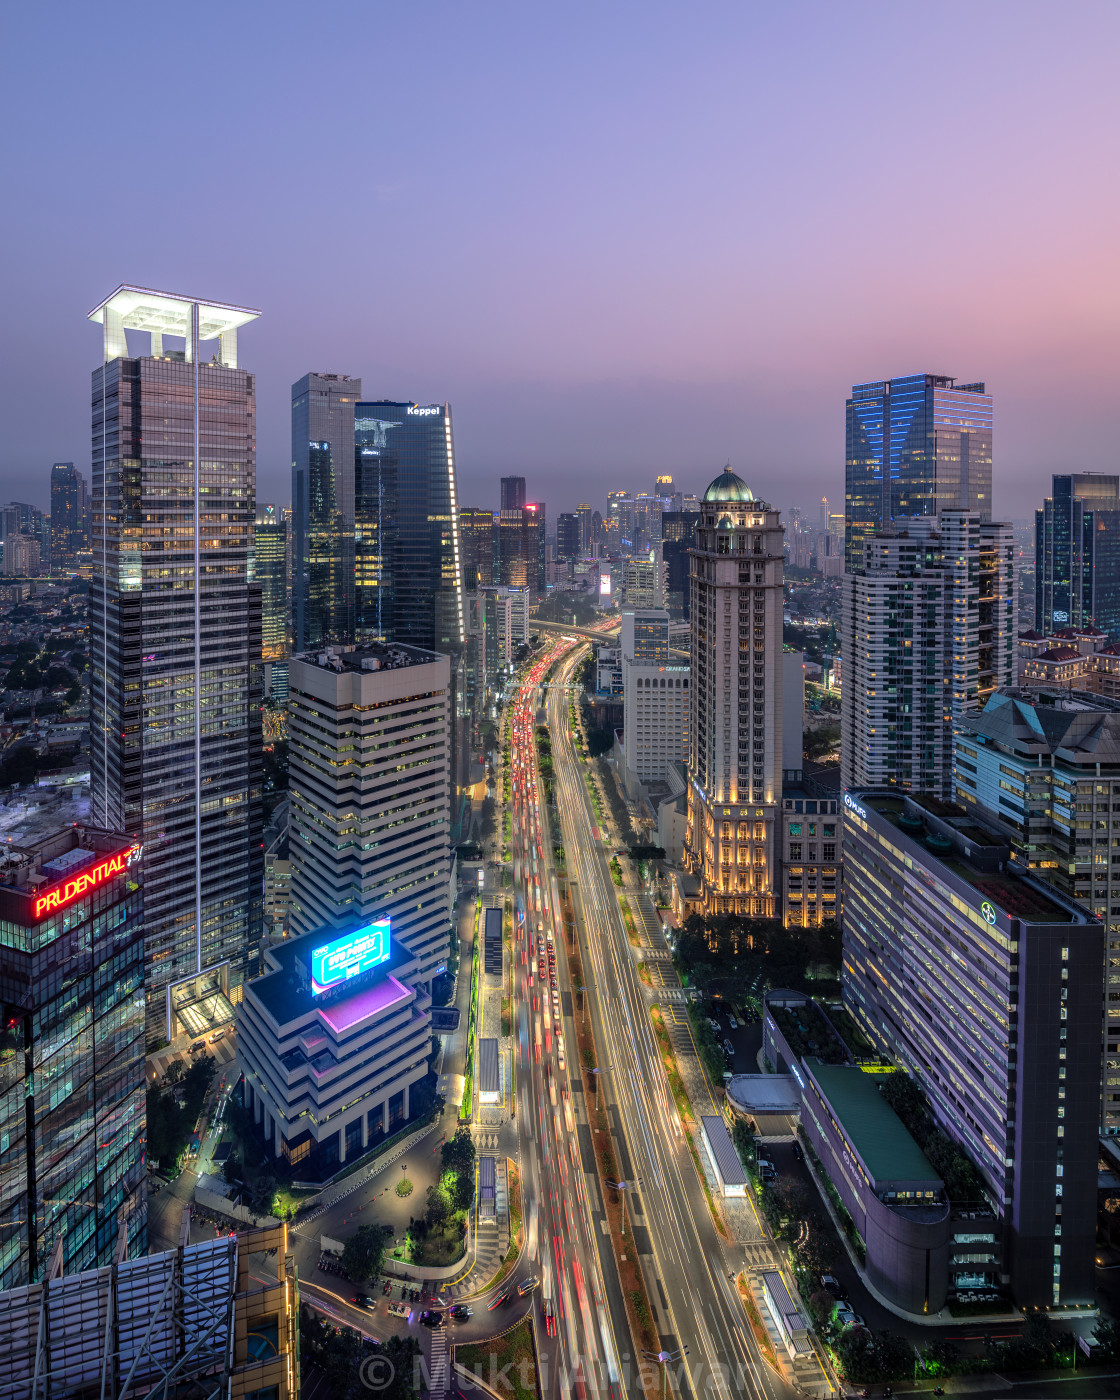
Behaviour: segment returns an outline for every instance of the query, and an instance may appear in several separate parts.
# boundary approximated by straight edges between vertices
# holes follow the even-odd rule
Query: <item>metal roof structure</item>
[[[478,1084],[479,1094],[496,1095],[500,1093],[498,1044],[497,1038],[480,1038],[478,1045]]]
[[[879,1092],[875,1077],[854,1066],[832,1066],[809,1058],[802,1064],[818,1086],[835,1120],[865,1168],[876,1190],[889,1183],[942,1183],[926,1156],[900,1119]]]
[[[722,1117],[714,1115],[701,1116],[701,1123],[705,1136],[721,1178],[725,1186],[741,1186],[747,1184],[748,1176],[735,1150],[730,1134]]]

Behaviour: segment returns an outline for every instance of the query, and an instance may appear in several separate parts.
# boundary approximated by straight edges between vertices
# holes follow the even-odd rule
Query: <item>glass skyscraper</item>
[[[863,539],[905,517],[933,516],[948,508],[976,511],[984,522],[991,519],[993,401],[982,383],[957,385],[951,377],[923,374],[855,385],[846,407],[846,568],[857,567]]]
[[[153,1038],[198,1032],[231,1015],[261,933],[263,864],[261,849],[261,598],[251,573],[255,504],[255,378],[237,365],[237,329],[260,314],[254,310],[125,285],[89,313],[104,329],[104,361],[93,373],[93,574],[90,591],[91,810],[94,823],[138,838],[144,848],[148,1035]],[[151,335],[149,355],[129,355],[126,329]],[[219,354],[203,362],[199,342],[218,339]],[[164,349],[166,335],[182,338],[184,349]]]
[[[78,553],[85,545],[84,481],[72,462],[54,463],[51,470],[50,559],[52,569],[65,570],[73,567]]]
[[[1052,493],[1035,513],[1035,628],[1046,635],[1065,628],[1097,627],[1114,637],[1120,636],[1120,476],[1096,473],[1059,474],[1052,478]]]
[[[257,507],[255,526],[254,576],[261,589],[262,619],[262,659],[267,662],[282,660],[288,656],[287,539],[287,524],[274,504],[265,504]]]
[[[355,473],[354,406],[362,396],[362,380],[330,373],[310,373],[292,385],[293,613],[294,646],[296,653],[328,643],[349,643],[355,639]]]
[[[361,584],[363,640],[376,640],[373,618],[378,635],[445,654],[465,640],[464,602],[453,440],[450,406],[391,401],[362,401],[354,407],[355,448],[362,478],[360,522],[365,563]]]

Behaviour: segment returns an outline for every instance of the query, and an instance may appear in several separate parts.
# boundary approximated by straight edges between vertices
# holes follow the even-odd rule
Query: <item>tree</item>
[[[242,1162],[239,1153],[231,1151],[223,1165],[223,1177],[226,1182],[232,1184],[242,1180]]]
[[[446,1224],[451,1214],[451,1203],[441,1182],[428,1187],[427,1198],[427,1224],[430,1229],[438,1229]]]
[[[365,1283],[377,1277],[381,1270],[384,1256],[385,1236],[383,1227],[374,1225],[362,1225],[344,1244],[342,1259],[343,1273],[354,1282]]]
[[[55,663],[48,668],[45,675],[45,685],[51,689],[58,689],[69,685],[73,679],[73,675],[68,667]]]
[[[453,1183],[449,1183],[451,1203],[454,1210],[468,1210],[474,1197],[475,1161],[475,1148],[470,1132],[465,1128],[461,1128],[443,1146],[441,1152],[441,1177],[454,1175]]]

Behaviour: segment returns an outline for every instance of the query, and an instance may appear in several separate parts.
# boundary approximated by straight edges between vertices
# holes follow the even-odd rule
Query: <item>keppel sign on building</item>
[[[388,960],[390,953],[390,920],[386,918],[360,928],[345,936],[313,950],[311,956],[311,974],[314,993],[318,994],[339,983],[354,977]]]
[[[137,847],[120,852],[84,870],[36,897],[34,901],[34,918],[40,919],[51,913],[67,906],[124,872],[139,852]]]

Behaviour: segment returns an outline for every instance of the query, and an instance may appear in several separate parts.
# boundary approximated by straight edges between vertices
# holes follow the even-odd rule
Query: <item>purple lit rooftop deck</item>
[[[383,1013],[395,1004],[409,997],[413,993],[394,977],[390,975],[373,986],[366,988],[343,1001],[319,1008],[321,1015],[337,1034],[341,1034],[368,1017]]]

